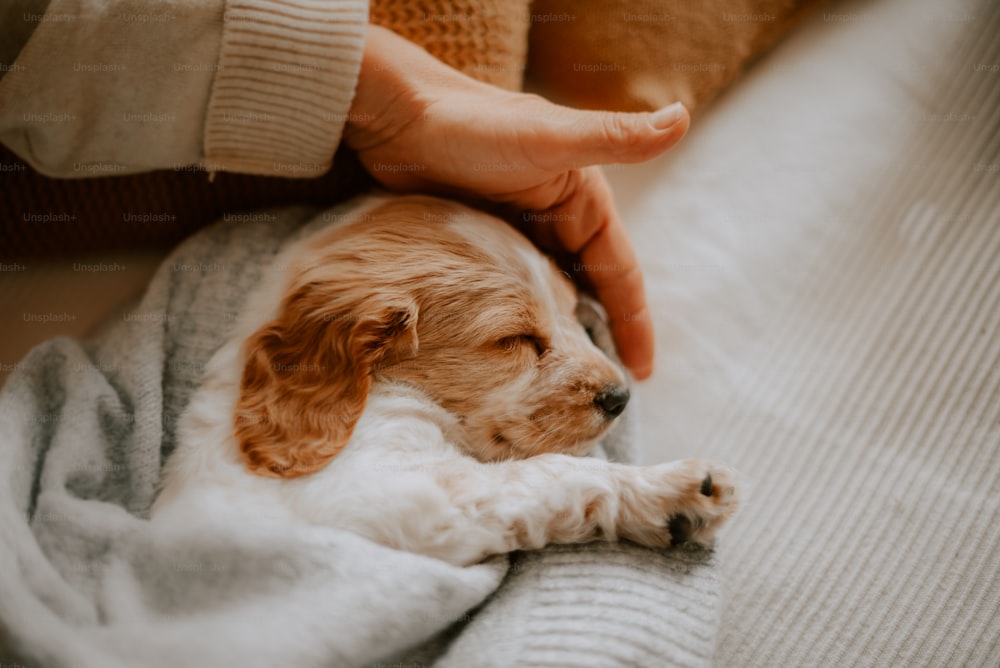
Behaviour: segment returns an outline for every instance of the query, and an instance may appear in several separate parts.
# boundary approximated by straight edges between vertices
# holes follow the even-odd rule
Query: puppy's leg
[[[451,511],[432,534],[423,535],[423,545],[410,545],[410,549],[457,563],[473,563],[489,555],[521,549],[536,549],[550,543],[576,543],[623,538],[651,547],[664,547],[683,542],[709,543],[716,528],[735,510],[736,496],[731,474],[726,467],[697,460],[686,460],[648,467],[635,467],[561,455],[544,455],[528,459],[485,465],[469,459],[439,463],[430,470],[436,484],[446,494]]]

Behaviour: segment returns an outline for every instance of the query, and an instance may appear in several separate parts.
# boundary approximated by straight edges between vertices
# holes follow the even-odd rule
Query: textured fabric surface
[[[521,88],[527,56],[529,24],[529,0],[372,0],[370,12],[371,22],[389,29],[420,45],[441,61],[476,79],[512,90]]]
[[[225,221],[186,242],[163,263],[142,299],[114,316],[89,342],[58,338],[38,346],[17,366],[0,395],[0,660],[47,666],[302,665],[351,666],[410,659],[430,664],[443,654],[443,665],[483,665],[491,657],[515,659],[521,665],[542,665],[570,657],[581,666],[648,665],[652,657],[677,656],[678,665],[706,665],[717,634],[718,584],[710,554],[698,552],[655,553],[638,547],[597,545],[551,549],[521,556],[509,570],[506,556],[466,569],[382,547],[343,531],[317,529],[308,531],[271,525],[218,525],[208,522],[166,535],[144,522],[163,463],[174,447],[176,422],[197,385],[202,368],[240,314],[241,303],[285,238],[342,216],[346,208],[323,212],[303,208],[266,211],[251,219]],[[627,418],[604,445],[614,459],[629,458],[632,438]],[[599,341],[608,338],[597,320],[589,323]],[[581,644],[601,647],[580,655]]]
[[[747,494],[739,513],[719,537],[723,611],[717,665],[722,667],[829,666],[1000,666],[1000,159],[1000,21],[997,2],[882,0],[839,3],[824,10],[712,109],[668,158],[632,169],[608,170],[645,268],[658,332],[658,372],[642,387],[644,451],[664,460],[693,455],[724,459],[741,472]]]
[[[1000,85],[975,70],[976,64],[1000,62],[1000,12],[995,4],[977,8],[978,25],[945,53],[948,68],[937,67],[938,87],[928,113],[943,120],[922,124],[899,162],[926,168],[889,177],[861,195],[846,220],[837,221],[798,289],[789,291],[783,315],[767,326],[752,369],[733,389],[730,408],[708,441],[743,466],[752,447],[758,495],[782,487],[782,504],[761,504],[759,515],[736,527],[730,540],[732,564],[725,573],[732,598],[722,638],[723,650],[735,666],[814,665],[822,659],[838,665],[1000,666],[1000,186]],[[778,638],[760,631],[781,628]],[[994,165],[992,173],[975,165]]]
[[[557,545],[544,551],[518,554],[514,556],[507,579],[487,606],[472,620],[435,666],[455,668],[474,666],[485,668],[530,667],[711,666],[717,637],[719,585],[717,568],[709,553],[702,551],[676,551],[667,556],[624,543],[588,546],[587,550]]]

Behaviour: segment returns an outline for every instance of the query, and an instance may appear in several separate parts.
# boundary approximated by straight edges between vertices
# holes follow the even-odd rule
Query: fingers
[[[529,230],[544,245],[553,245],[570,253],[575,257],[573,269],[582,275],[608,313],[610,327],[623,362],[639,380],[645,379],[652,373],[654,353],[654,332],[646,298],[641,270],[635,252],[615,209],[611,190],[599,169],[593,167],[572,172],[564,197],[560,203],[537,216],[540,221],[551,220],[543,229]]]
[[[652,113],[634,113],[579,110],[555,105],[537,98],[530,102],[534,112],[526,112],[525,117],[538,119],[526,132],[531,132],[532,141],[523,143],[524,150],[531,153],[526,157],[539,167],[548,171],[561,171],[596,164],[641,162],[653,158],[675,145],[686,133],[690,123],[690,116],[685,107],[679,102]]]

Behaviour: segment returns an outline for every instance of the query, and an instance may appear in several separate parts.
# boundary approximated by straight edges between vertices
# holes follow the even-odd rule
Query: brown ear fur
[[[417,309],[413,301],[377,293],[349,281],[330,280],[301,284],[284,300],[279,316],[256,332],[245,344],[245,364],[234,418],[236,439],[249,471],[266,477],[293,478],[314,472],[325,466],[345,446],[365,405],[375,365],[390,357],[401,358],[415,354]]]

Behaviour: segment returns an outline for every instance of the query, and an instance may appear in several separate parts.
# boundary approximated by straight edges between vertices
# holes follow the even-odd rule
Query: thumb
[[[544,129],[535,129],[532,142],[526,143],[525,148],[533,153],[532,158],[534,163],[545,169],[557,171],[597,164],[642,162],[657,156],[677,143],[686,133],[690,123],[689,113],[682,103],[678,102],[654,112],[640,112],[636,113],[580,110],[545,103],[550,107],[545,114],[539,114]]]

